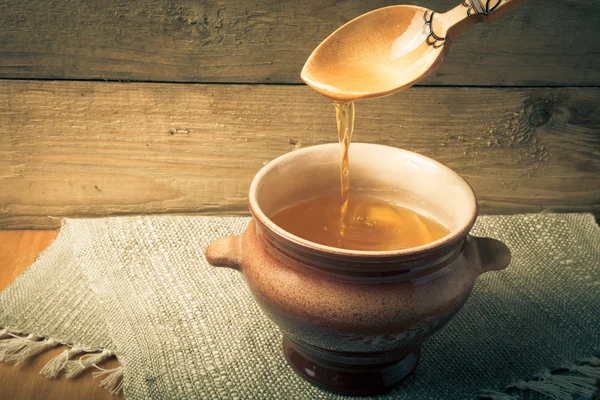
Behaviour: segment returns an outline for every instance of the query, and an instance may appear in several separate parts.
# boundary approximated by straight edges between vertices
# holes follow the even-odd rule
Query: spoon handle
[[[526,0],[464,0],[462,3],[445,13],[435,15],[435,24],[432,28],[439,32],[438,36],[447,37],[454,39],[476,23],[483,22],[490,23],[500,18],[510,11],[516,8],[526,2]],[[435,29],[437,24],[439,28]]]

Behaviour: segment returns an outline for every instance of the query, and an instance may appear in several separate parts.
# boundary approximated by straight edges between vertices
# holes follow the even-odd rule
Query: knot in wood
[[[541,109],[536,109],[531,112],[531,113],[528,118],[531,125],[535,127],[540,127],[544,125],[548,122],[549,118],[548,114],[545,110]]]

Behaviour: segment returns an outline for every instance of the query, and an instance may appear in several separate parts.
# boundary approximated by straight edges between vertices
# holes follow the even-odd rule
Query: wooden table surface
[[[94,380],[91,375],[95,371],[88,370],[75,379],[67,379],[61,376],[58,380],[49,380],[38,373],[47,362],[66,348],[61,346],[47,351],[17,366],[0,363],[0,400],[37,399],[61,400],[68,399],[88,399],[92,400],[109,399],[120,399],[124,396],[113,396],[107,391],[99,386],[100,378]],[[16,279],[15,278],[32,264],[40,253],[48,247],[57,236],[59,230],[30,230],[26,231],[0,231],[0,292]],[[102,368],[113,368],[118,366],[118,361],[113,358],[101,364]]]

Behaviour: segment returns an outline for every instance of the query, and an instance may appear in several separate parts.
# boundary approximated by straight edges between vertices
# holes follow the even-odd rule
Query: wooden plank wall
[[[87,0],[52,2],[7,0],[0,4],[0,228],[56,228],[63,216],[97,216],[142,213],[246,213],[245,196],[251,178],[266,161],[303,146],[331,142],[336,138],[333,110],[326,101],[299,82],[298,73],[313,48],[339,25],[369,10],[397,2],[379,0],[317,1],[132,0],[128,1]],[[442,67],[418,86],[391,97],[357,104],[356,141],[380,143],[414,150],[434,158],[459,171],[474,187],[484,213],[505,213],[555,211],[600,211],[600,32],[595,28],[600,18],[600,3],[593,0],[533,0],[495,24],[477,26],[455,44]],[[456,1],[423,0],[418,3],[441,12],[453,6]]]
[[[235,1],[219,0],[65,0],[53,2],[38,0],[5,0],[0,3],[1,36],[0,41],[0,76],[15,78],[90,79],[194,82],[299,83],[299,71],[313,49],[336,28],[355,17],[376,8],[402,3],[394,0],[307,0],[303,1],[239,0]],[[494,24],[478,26],[454,44],[451,54],[440,70],[423,83],[438,85],[530,85],[600,85],[600,55],[598,51],[600,4],[595,0],[531,0],[527,4]],[[416,0],[411,2],[442,12],[458,4],[460,0]]]

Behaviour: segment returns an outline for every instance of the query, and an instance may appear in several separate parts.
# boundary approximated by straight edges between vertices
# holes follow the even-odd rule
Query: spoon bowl
[[[428,33],[424,18],[428,10],[417,6],[398,5],[378,9],[362,15],[339,28],[319,45],[310,56],[301,73],[302,80],[318,92],[335,101],[348,101],[379,97],[391,94],[404,88],[436,68],[441,62],[447,52],[448,46],[434,47],[426,43]]]
[[[332,100],[342,102],[381,97],[392,94],[410,86],[422,79],[438,68],[447,55],[452,40],[474,23],[494,20],[526,0],[488,0],[484,6],[480,0],[467,0],[448,12],[440,14],[422,7],[410,5],[399,5],[380,8],[362,15],[342,26],[325,39],[310,55],[301,72],[301,79],[313,89]]]

